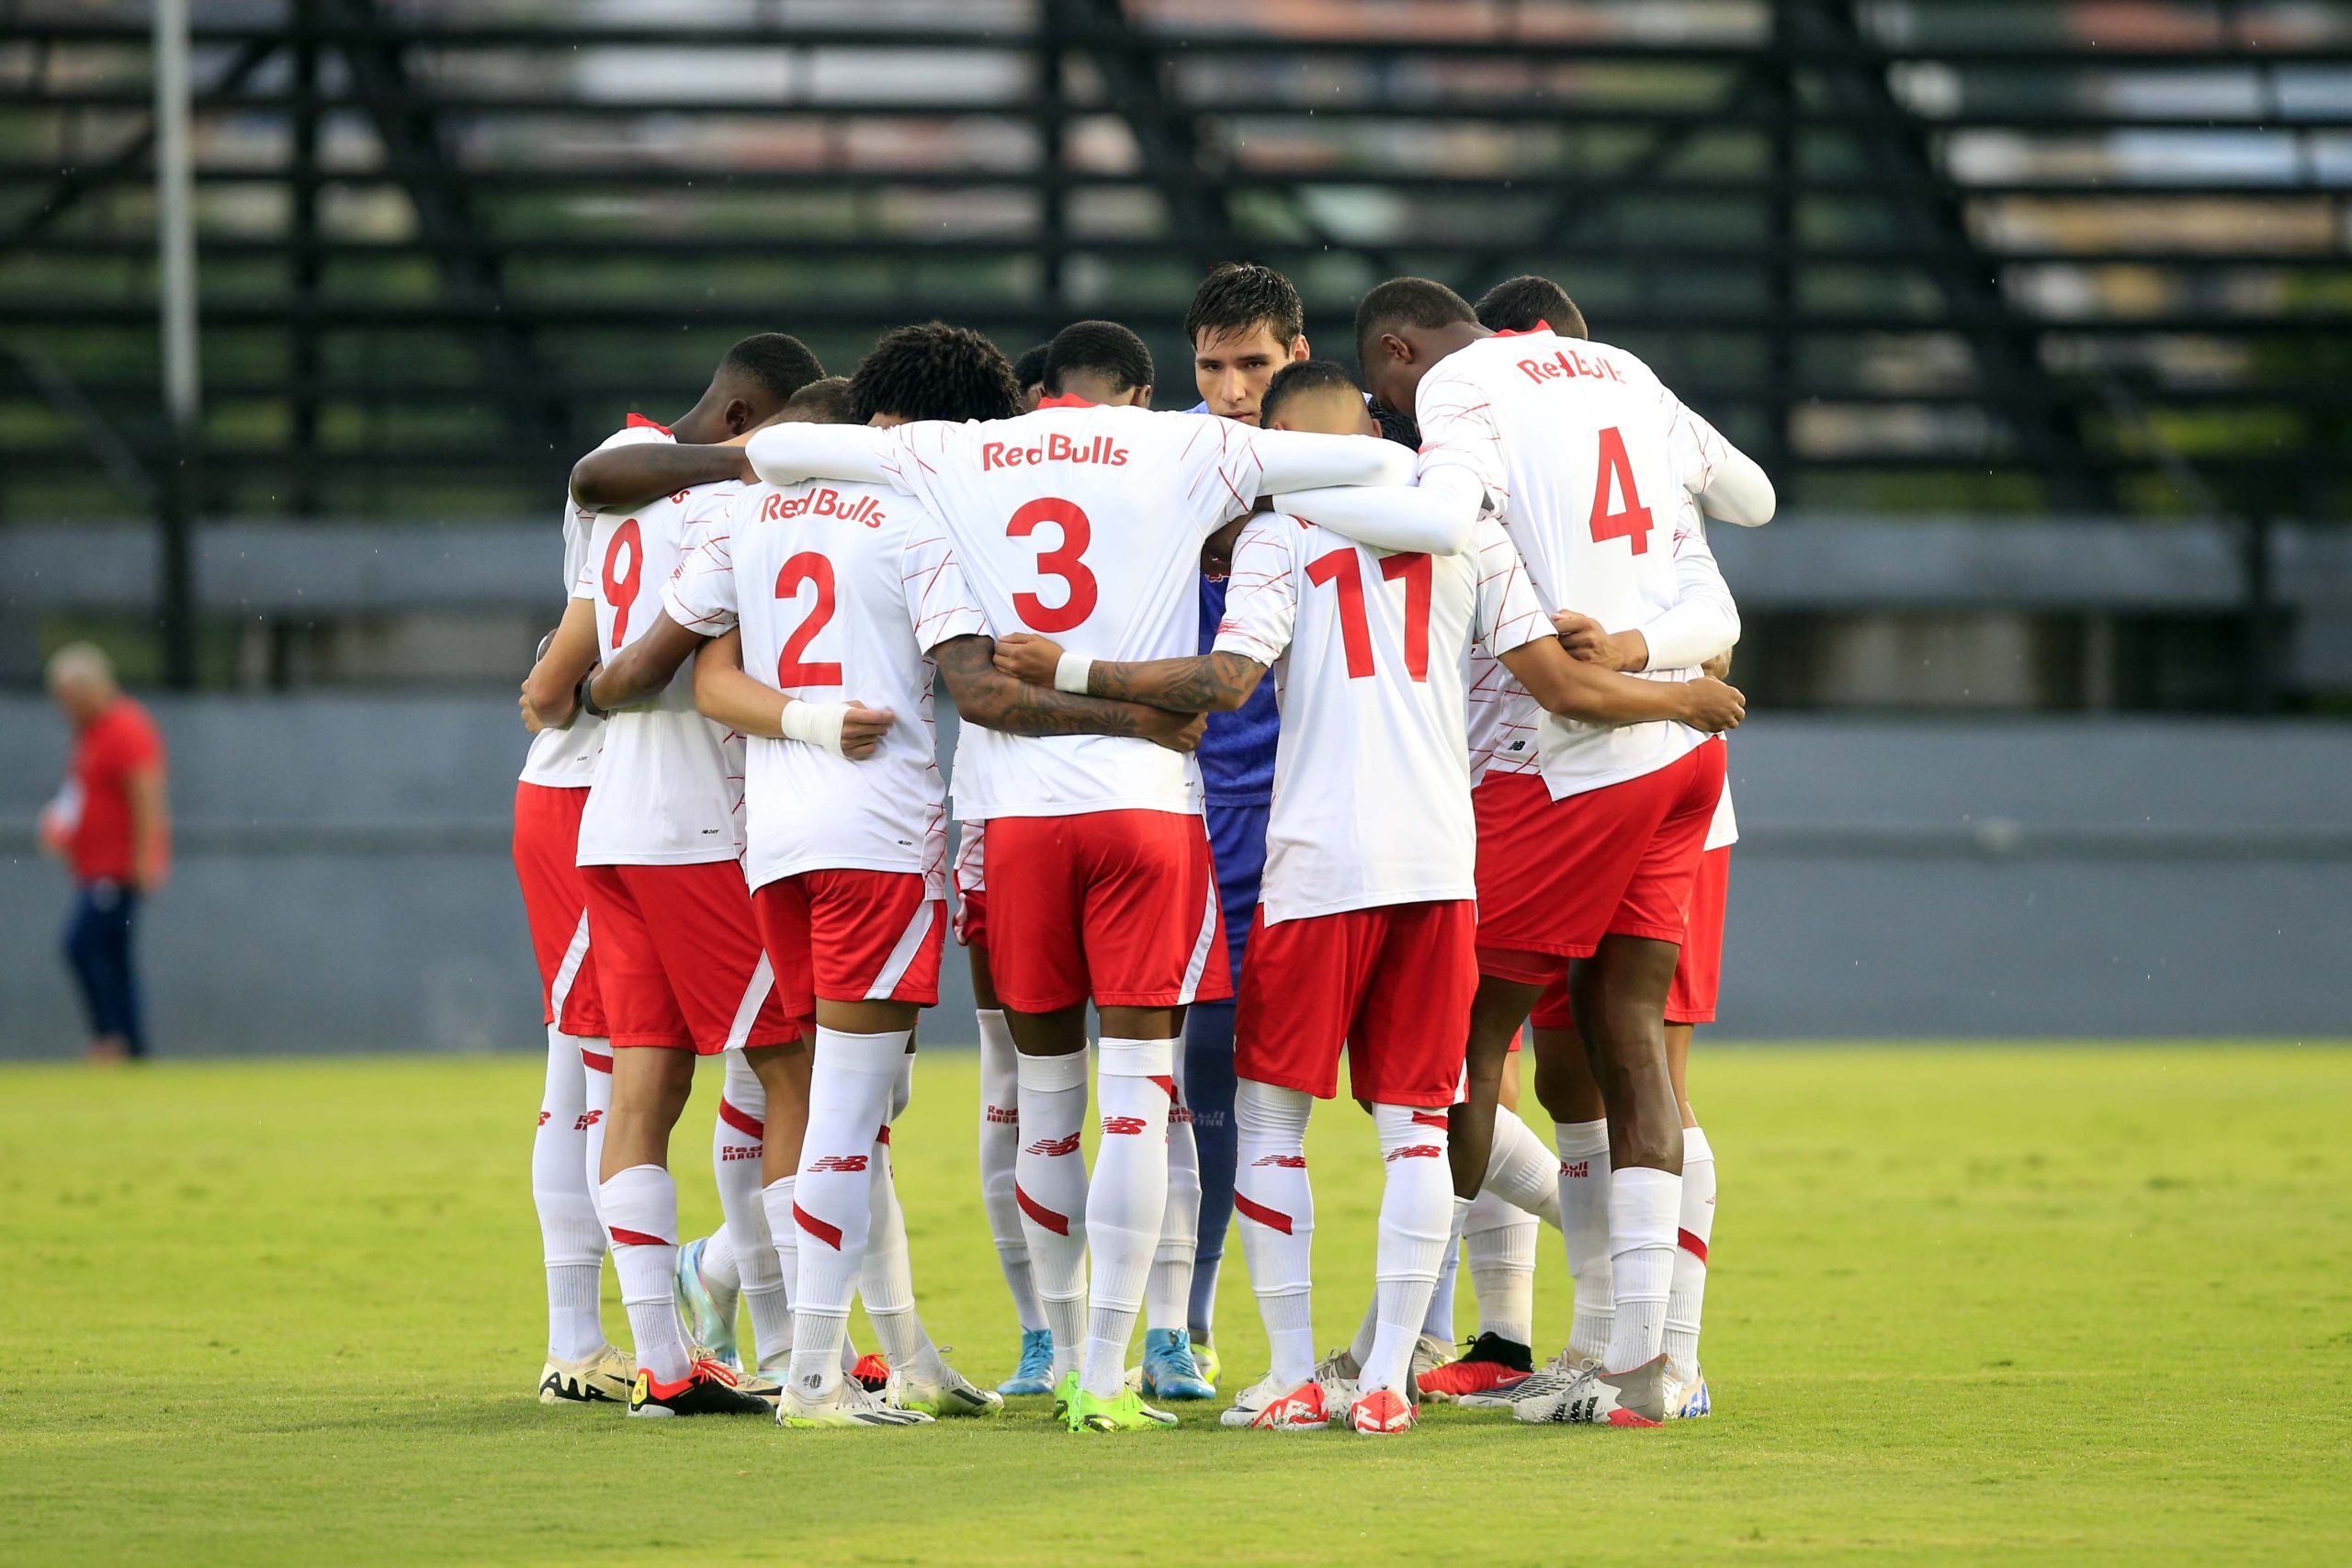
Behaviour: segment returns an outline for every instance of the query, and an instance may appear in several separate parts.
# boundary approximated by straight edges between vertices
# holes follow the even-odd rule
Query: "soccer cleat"
[[[1270,1375],[1237,1396],[1233,1406],[1219,1416],[1220,1425],[1227,1427],[1291,1432],[1324,1430],[1329,1426],[1333,1412],[1327,1404],[1324,1385],[1313,1378],[1286,1388]]]
[[[1356,1432],[1367,1435],[1397,1435],[1411,1429],[1418,1421],[1412,1404],[1394,1390],[1377,1389],[1361,1394],[1349,1407],[1348,1425]]]
[[[1136,1391],[1124,1388],[1119,1395],[1110,1398],[1093,1395],[1080,1387],[1075,1389],[1069,1409],[1069,1430],[1102,1433],[1148,1430],[1178,1425],[1176,1416],[1145,1404]]]
[[[1565,1389],[1591,1371],[1597,1371],[1597,1362],[1575,1357],[1573,1352],[1566,1350],[1527,1377],[1486,1392],[1458,1395],[1455,1402],[1464,1409],[1513,1409],[1520,1399],[1549,1396]]]
[[[1073,1369],[1064,1373],[1054,1385],[1052,1416],[1055,1421],[1067,1425],[1070,1407],[1077,1395],[1079,1385],[1079,1372]]]
[[[1418,1337],[1408,1363],[1408,1395],[1410,1403],[1419,1404],[1422,1397],[1420,1377],[1454,1359],[1455,1347],[1445,1339],[1425,1334]]]
[[[703,1280],[699,1266],[709,1238],[702,1236],[680,1248],[673,1284],[679,1313],[688,1343],[707,1348],[708,1357],[735,1371],[741,1371],[734,1311],[722,1306]]]
[[[1051,1374],[1053,1353],[1052,1335],[1049,1329],[1026,1330],[1022,1335],[1020,1357],[1015,1371],[997,1386],[997,1393],[1007,1396],[1046,1394],[1053,1392]]]
[[[714,1360],[703,1359],[694,1362],[686,1377],[668,1383],[653,1379],[646,1369],[639,1368],[627,1411],[629,1416],[661,1417],[711,1415],[768,1415],[773,1407],[765,1401],[740,1388],[735,1371]]]
[[[783,1391],[781,1380],[770,1375],[764,1369],[737,1372],[737,1382],[742,1391],[763,1400],[773,1409],[781,1398]]]
[[[1522,1422],[1601,1425],[1624,1427],[1655,1427],[1664,1421],[1665,1358],[1661,1355],[1634,1370],[1620,1373],[1604,1373],[1589,1364],[1570,1386],[1554,1393],[1524,1396],[1512,1404],[1514,1417]]]
[[[888,1383],[890,1372],[887,1360],[880,1353],[870,1352],[859,1358],[848,1374],[869,1393],[879,1394],[885,1392]]]
[[[1212,1400],[1216,1394],[1216,1387],[1199,1372],[1187,1334],[1182,1329],[1149,1330],[1146,1335],[1139,1391],[1149,1395],[1173,1401]]]
[[[1461,1358],[1418,1374],[1417,1381],[1425,1399],[1447,1403],[1466,1395],[1491,1392],[1521,1382],[1532,1372],[1531,1348],[1491,1333],[1482,1333]]]
[[[1703,1371],[1695,1371],[1691,1379],[1685,1381],[1669,1370],[1665,1381],[1663,1399],[1667,1420],[1684,1420],[1708,1417],[1712,1410],[1711,1397]]]
[[[1347,1412],[1358,1395],[1357,1381],[1362,1370],[1351,1349],[1342,1348],[1332,1352],[1316,1365],[1311,1375],[1323,1388],[1326,1406],[1334,1423],[1344,1423]]]
[[[778,1426],[789,1428],[810,1428],[853,1427],[910,1427],[932,1423],[932,1416],[919,1411],[888,1405],[852,1377],[842,1377],[827,1394],[813,1394],[796,1385],[786,1387],[775,1413]]]
[[[635,1367],[630,1358],[608,1343],[593,1356],[576,1361],[549,1358],[544,1367],[537,1394],[540,1403],[549,1404],[568,1403],[628,1403],[635,1377]]]
[[[919,1369],[904,1373],[893,1371],[883,1402],[892,1408],[921,1413],[934,1417],[997,1416],[1005,1408],[1001,1395],[994,1391],[978,1388],[942,1359],[931,1357],[937,1376],[926,1377]]]
[[[1221,1371],[1221,1361],[1213,1345],[1204,1340],[1190,1339],[1190,1346],[1195,1367],[1203,1380],[1215,1386],[1219,1381]]]

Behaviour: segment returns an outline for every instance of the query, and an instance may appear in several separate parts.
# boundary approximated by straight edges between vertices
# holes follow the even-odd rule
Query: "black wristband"
[[[578,708],[591,716],[601,720],[609,717],[609,710],[598,706],[593,698],[592,690],[594,680],[602,669],[600,665],[592,669],[581,681],[575,691]]]

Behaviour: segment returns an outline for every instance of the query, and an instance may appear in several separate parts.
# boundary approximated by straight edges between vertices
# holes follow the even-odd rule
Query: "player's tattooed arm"
[[[1144,661],[1092,660],[1086,671],[1086,694],[1192,713],[1238,710],[1248,701],[1269,667],[1238,653],[1219,650],[1206,655]],[[1038,686],[1054,687],[1064,650],[1051,639],[1026,634],[1014,634],[998,641],[995,664],[1001,671]]]
[[[571,494],[577,505],[594,510],[623,510],[700,484],[728,479],[750,479],[752,472],[745,446],[738,443],[707,446],[650,441],[601,448],[578,460],[571,475]]]
[[[1069,694],[1023,682],[997,666],[994,640],[983,636],[954,637],[934,647],[932,655],[961,716],[984,728],[1023,736],[1096,734],[1144,739],[1171,750],[1188,752],[1197,748],[1205,722],[1198,712],[1175,712],[1160,706]]]
[[[543,644],[538,660],[523,684],[519,705],[526,730],[568,728],[576,715],[576,692],[582,681],[595,666],[597,640],[594,601],[577,597],[568,602],[562,620]]]
[[[1557,637],[1539,637],[1498,656],[1505,667],[1548,712],[1586,722],[1623,724],[1664,720],[1678,721],[1712,733],[1735,728],[1745,716],[1744,696],[1736,689],[1711,677],[1690,681],[1651,681],[1611,671],[1570,656]]]

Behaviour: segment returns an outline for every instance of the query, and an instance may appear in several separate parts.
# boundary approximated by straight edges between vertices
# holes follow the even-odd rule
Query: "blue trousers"
[[[102,881],[80,886],[63,937],[63,953],[80,988],[92,1038],[119,1038],[131,1057],[144,1056],[147,1047],[132,954],[133,932],[139,896],[119,884]]]
[[[1237,1158],[1237,1136],[1234,1122],[1234,1001],[1195,1004],[1188,1014],[1184,1046],[1185,1094],[1192,1114],[1202,1186],[1197,1247],[1189,1312],[1192,1337],[1205,1342],[1211,1337],[1215,1295],[1232,1210]],[[1221,807],[1210,802],[1204,809],[1215,852],[1233,979],[1238,989],[1244,953],[1262,880],[1269,807],[1260,805]]]

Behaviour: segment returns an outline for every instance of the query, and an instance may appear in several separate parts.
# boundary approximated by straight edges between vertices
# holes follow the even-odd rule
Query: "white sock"
[[[542,1235],[548,1314],[548,1357],[574,1362],[598,1354],[605,1341],[600,1316],[601,1271],[606,1244],[585,1168],[586,1089],[580,1041],[549,1025],[543,1098],[532,1149],[532,1191]]]
[[[1698,1344],[1716,1194],[1715,1165],[1708,1141],[1701,1128],[1685,1129],[1679,1235],[1667,1307],[1664,1348],[1673,1371],[1688,1382],[1699,1372]]]
[[[1160,1231],[1146,1292],[1145,1322],[1150,1330],[1188,1330],[1191,1291],[1197,1244],[1202,1187],[1197,1149],[1189,1111],[1184,1103],[1182,1069],[1184,1053],[1180,1043],[1174,1053],[1174,1099],[1170,1111],[1167,1142],[1167,1194]]]
[[[1167,1124],[1173,1100],[1172,1059],[1181,1041],[1102,1038],[1099,1047],[1098,1094],[1102,1136],[1088,1193],[1086,1222],[1091,1275],[1086,1347],[1080,1363],[1080,1385],[1096,1397],[1115,1398],[1124,1393],[1127,1350],[1159,1243],[1168,1199]]]
[[[1561,1224],[1558,1161],[1532,1129],[1510,1109],[1498,1106],[1488,1166],[1482,1181],[1481,1197],[1489,1192],[1557,1229]]]
[[[888,1127],[875,1145],[874,1179],[869,1187],[869,1239],[860,1276],[860,1294],[887,1363],[895,1370],[913,1370],[936,1377],[938,1355],[917,1314],[903,1211],[896,1191]]]
[[[812,1394],[829,1393],[838,1382],[846,1321],[869,1244],[873,1168],[880,1132],[909,1032],[854,1035],[818,1026],[811,1065],[808,1115],[798,1175],[787,1200],[798,1237],[792,1297],[794,1318],[790,1375],[796,1387]]]
[[[1032,1283],[1030,1256],[1015,1191],[1015,1165],[1021,1146],[1018,1099],[1017,1053],[1002,1010],[983,1008],[976,1010],[980,1040],[981,1100],[978,1134],[978,1152],[984,1209],[1016,1316],[1024,1334],[1046,1326]]]
[[[600,1202],[603,1151],[612,1100],[612,1056],[608,1041],[599,1038],[580,1041],[582,1066],[585,1110],[581,1121],[585,1141],[582,1149],[585,1183],[594,1201]],[[600,1211],[598,1216],[600,1230],[605,1223]]]
[[[1555,1124],[1555,1145],[1558,1151],[1557,1187],[1561,1227],[1575,1292],[1569,1349],[1577,1359],[1604,1358],[1609,1348],[1614,1313],[1610,1249],[1609,1203],[1611,1160],[1606,1120]]]
[[[661,1382],[673,1382],[686,1376],[691,1369],[674,1303],[674,1277],[677,1251],[677,1196],[674,1179],[663,1167],[647,1164],[627,1168],[601,1185],[599,1205],[609,1227],[621,1298],[630,1319],[638,1364]]]
[[[1667,1304],[1674,1264],[1682,1186],[1680,1175],[1638,1166],[1612,1172],[1609,1206],[1611,1274],[1616,1314],[1603,1366],[1612,1372],[1639,1368],[1661,1353]]]
[[[1385,1170],[1375,1256],[1377,1325],[1371,1353],[1359,1371],[1360,1388],[1408,1393],[1412,1355],[1443,1255],[1460,1238],[1460,1216],[1467,1213],[1468,1200],[1455,1200],[1446,1150],[1448,1134],[1445,1114],[1408,1106],[1374,1104],[1374,1115]]]
[[[1082,1121],[1086,1109],[1086,1055],[1080,1052],[1060,1056],[1019,1055],[1016,1066],[1021,1145],[1016,1160],[1015,1190],[1040,1313],[1054,1339],[1054,1360],[1049,1376],[1056,1382],[1078,1365],[1085,1321],[1088,1178],[1080,1147]]]
[[[1237,1163],[1235,1213],[1250,1279],[1269,1336],[1273,1380],[1279,1387],[1294,1386],[1312,1374],[1316,1360],[1311,1316],[1313,1203],[1303,1140],[1313,1100],[1305,1093],[1242,1078],[1237,1084],[1235,1116]]]
[[[724,1053],[722,1089],[713,1130],[712,1167],[724,1224],[704,1248],[699,1269],[718,1308],[730,1324],[735,1323],[741,1294],[748,1285],[773,1291],[782,1283],[774,1271],[773,1248],[761,1202],[765,1108],[764,1089],[741,1052]],[[753,1361],[776,1347],[771,1343],[758,1343]]]
[[[782,1321],[776,1331],[776,1350],[773,1359],[766,1349],[762,1350],[761,1370],[782,1381],[788,1375],[788,1362],[796,1339],[790,1296],[797,1286],[798,1228],[792,1211],[797,1176],[787,1176],[767,1185],[761,1193],[761,1204],[781,1286],[772,1301],[782,1311]],[[755,1334],[763,1347],[768,1339],[755,1328]],[[761,1308],[754,1303],[753,1314],[756,1325]]]
[[[1535,1217],[1490,1190],[1484,1190],[1471,1205],[1464,1231],[1465,1247],[1479,1309],[1479,1331],[1524,1346],[1532,1346],[1534,1272],[1539,1224]],[[1556,1174],[1556,1162],[1546,1157],[1545,1167]]]
[[[1439,1272],[1431,1292],[1430,1304],[1421,1327],[1422,1335],[1452,1344],[1455,1343],[1454,1311],[1459,1262],[1462,1248],[1451,1248],[1441,1260]]]

